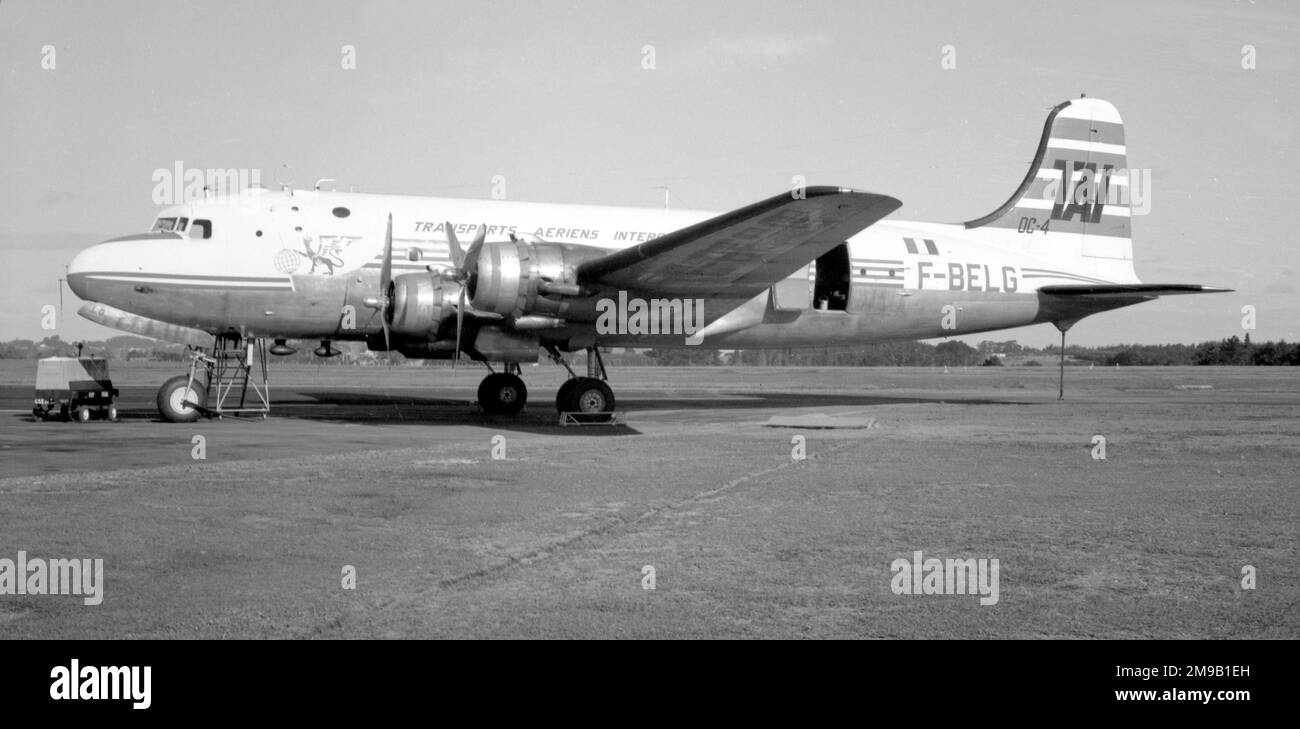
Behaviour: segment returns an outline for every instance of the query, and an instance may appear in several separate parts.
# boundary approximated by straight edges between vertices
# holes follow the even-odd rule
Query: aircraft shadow
[[[420,425],[475,426],[507,431],[561,435],[601,436],[640,435],[640,431],[628,425],[560,426],[549,398],[535,402],[517,416],[495,416],[482,413],[471,399],[348,390],[285,389],[272,402],[271,418],[312,422],[381,425]],[[959,393],[937,393],[930,395],[906,395],[718,390],[695,396],[667,394],[650,398],[638,392],[618,399],[618,412],[723,411],[790,410],[841,407],[864,407],[903,404],[1030,405],[1034,401],[965,396]],[[120,419],[130,421],[145,420],[164,423],[154,408],[120,406]],[[259,415],[227,415],[227,420],[261,422]],[[14,420],[32,421],[31,414],[14,413]]]
[[[462,399],[398,394],[321,390],[297,390],[294,394],[312,399],[308,405],[296,400],[272,404],[275,417],[290,417],[297,420],[385,425],[469,425],[524,432],[569,435],[636,435],[640,432],[628,425],[561,427],[549,400],[532,404],[521,414],[514,416],[485,415],[467,398]],[[1025,405],[1030,403],[995,398],[969,397],[954,394],[925,396],[828,393],[720,391],[705,397],[671,395],[652,397],[629,395],[618,400],[618,412],[697,411],[733,411],[841,407],[863,407],[899,404]]]
[[[726,393],[720,392],[714,397],[623,398],[618,401],[620,410],[660,410],[749,409],[875,406],[897,404],[938,404],[942,403],[984,405],[1023,405],[1027,402],[987,398],[974,398],[957,395],[907,396],[814,393],[741,391]]]

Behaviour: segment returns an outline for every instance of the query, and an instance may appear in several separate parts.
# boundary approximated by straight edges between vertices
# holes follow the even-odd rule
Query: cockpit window
[[[209,220],[199,219],[195,219],[189,227],[189,237],[192,239],[207,239],[211,238],[212,232],[212,222]]]
[[[178,219],[177,224],[175,228],[175,232],[183,232],[188,224],[189,220],[190,219],[182,217]]]
[[[172,232],[176,229],[177,218],[171,217],[159,217],[156,221],[151,231],[153,233],[168,232]]]

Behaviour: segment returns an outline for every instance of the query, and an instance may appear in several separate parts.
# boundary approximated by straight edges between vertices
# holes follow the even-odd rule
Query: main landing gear
[[[513,415],[521,411],[527,400],[527,388],[519,375],[520,369],[518,363],[506,363],[504,372],[493,372],[483,379],[478,389],[478,401],[483,411],[489,414]]]
[[[555,402],[561,417],[577,422],[608,422],[613,416],[615,405],[614,394],[606,382],[607,374],[599,353],[594,347],[587,350],[588,360],[587,377],[576,375],[554,346],[548,346],[547,350],[552,360],[564,367],[571,376],[558,390]],[[506,363],[504,371],[490,373],[481,383],[478,390],[478,403],[485,413],[496,415],[513,415],[521,411],[527,400],[527,389],[521,377],[519,363]]]
[[[596,347],[587,349],[587,377],[581,377],[576,375],[554,347],[548,347],[547,351],[553,361],[565,367],[571,377],[557,390],[556,407],[563,421],[567,418],[577,422],[607,422],[612,418],[615,408],[615,399],[612,390],[606,383],[607,373]]]

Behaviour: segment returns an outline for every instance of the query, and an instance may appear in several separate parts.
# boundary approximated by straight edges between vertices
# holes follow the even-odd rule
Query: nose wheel
[[[498,372],[487,375],[481,383],[478,390],[478,401],[482,409],[489,414],[513,415],[521,411],[527,400],[527,389],[522,379],[513,373]]]
[[[206,382],[198,379],[192,380],[189,375],[179,375],[168,380],[158,391],[156,401],[158,409],[163,418],[170,422],[181,423],[196,422],[202,414],[200,408],[206,405],[208,393]]]

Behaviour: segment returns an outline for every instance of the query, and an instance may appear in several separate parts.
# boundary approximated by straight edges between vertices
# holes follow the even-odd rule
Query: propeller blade
[[[457,280],[465,281],[468,277],[469,272],[466,267],[467,261],[476,261],[478,251],[486,240],[487,228],[485,224],[479,224],[467,253],[462,247],[451,223],[447,220],[445,227],[449,248],[450,256],[454,267]]]
[[[385,347],[385,351],[391,353],[391,347],[390,326],[385,312],[381,312],[381,323],[384,336]]]
[[[392,252],[393,245],[392,238],[393,218],[390,212],[387,218],[387,223],[381,273],[379,301],[383,307],[380,311],[381,324],[384,336],[385,348],[390,366],[393,362],[392,358],[390,326],[389,318],[391,305],[390,294],[392,280]]]
[[[463,284],[460,289],[459,302],[457,309],[456,338],[456,345],[453,358],[453,369],[455,369],[460,356],[461,337],[465,304],[465,287]]]
[[[460,245],[458,238],[450,221],[445,222],[445,230],[449,248],[450,255],[453,266],[458,270],[462,268],[465,260],[465,254]]]
[[[485,235],[480,235],[475,237],[466,255],[466,260],[464,269],[460,273],[462,280],[468,285],[476,278],[478,260],[480,251],[484,244]]]
[[[387,297],[389,286],[391,282],[392,260],[392,233],[393,221],[392,214],[388,213],[387,224],[383,258],[381,269],[380,293],[381,297]]]

